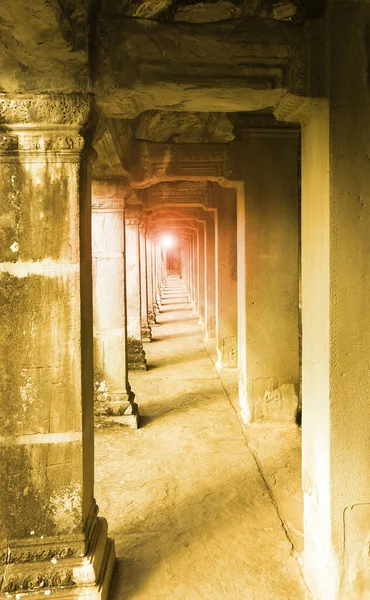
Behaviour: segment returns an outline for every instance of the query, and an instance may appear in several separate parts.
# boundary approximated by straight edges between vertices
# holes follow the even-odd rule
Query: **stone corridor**
[[[97,428],[95,440],[96,452],[96,497],[101,513],[108,519],[110,534],[115,539],[117,559],[110,600],[270,600],[298,600],[309,597],[299,571],[298,564],[252,454],[248,448],[242,426],[229,400],[212,360],[205,347],[200,328],[187,300],[181,280],[169,276],[163,297],[162,308],[153,331],[153,342],[145,347],[148,363],[148,372],[138,371],[129,376],[141,409],[141,425],[139,431],[128,427]]]
[[[235,600],[299,600],[310,594],[314,600],[370,600],[370,301],[370,0],[31,0],[0,0],[0,600],[151,600]]]

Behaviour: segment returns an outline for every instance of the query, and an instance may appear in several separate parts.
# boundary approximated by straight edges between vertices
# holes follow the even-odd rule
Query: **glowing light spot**
[[[10,250],[13,252],[18,252],[19,248],[19,246],[18,242],[14,241],[10,247]]]
[[[30,535],[35,535],[35,531],[33,529],[31,532],[30,530]]]
[[[173,247],[175,242],[173,237],[171,234],[167,234],[161,237],[161,244],[164,248],[169,249]]]

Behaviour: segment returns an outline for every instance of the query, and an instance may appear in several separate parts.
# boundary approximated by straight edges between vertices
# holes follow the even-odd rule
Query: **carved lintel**
[[[228,146],[224,144],[156,144],[145,142],[134,142],[134,160],[132,168],[137,183],[149,181],[155,183],[166,178],[188,177],[193,180],[210,177],[218,178],[226,176],[228,167]],[[140,165],[139,170],[136,165]]]

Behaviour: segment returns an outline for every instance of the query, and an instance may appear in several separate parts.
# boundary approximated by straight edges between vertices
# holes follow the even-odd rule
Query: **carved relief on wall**
[[[261,378],[253,380],[254,414],[254,420],[259,421],[295,421],[298,404],[298,399],[295,391],[295,387],[291,378],[281,377],[272,377],[270,378]]]
[[[237,367],[237,340],[236,336],[231,336],[224,338],[223,342],[222,365],[225,367],[230,367],[232,368]]]

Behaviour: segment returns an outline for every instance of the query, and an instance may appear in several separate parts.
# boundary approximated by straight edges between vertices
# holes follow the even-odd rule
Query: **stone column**
[[[239,306],[245,320],[245,326],[239,328],[241,350],[239,364],[240,371],[239,398],[244,421],[278,422],[295,421],[298,405],[299,379],[299,253],[298,156],[299,132],[293,129],[275,128],[260,130],[252,127],[244,129],[244,138],[239,153],[242,164],[242,175],[244,182],[244,194],[240,201],[244,204],[244,217],[239,216],[243,226],[243,242],[239,239],[239,256],[244,274],[244,288],[239,290]],[[240,286],[243,280],[241,275]]]
[[[140,241],[140,265],[141,287],[141,326],[142,340],[145,342],[152,342],[152,335],[150,326],[148,320],[148,281],[147,258],[147,231],[145,225],[141,224],[139,228]]]
[[[369,101],[369,43],[370,5],[364,2],[338,2],[329,7],[326,39],[328,76],[328,101],[313,102],[303,121],[302,134],[302,372],[303,473],[305,542],[304,563],[306,578],[317,600],[364,600],[369,594],[370,491],[369,380],[370,332],[370,283],[369,270],[370,190],[369,145],[370,118]]]
[[[185,248],[184,253],[184,261],[185,269],[186,287],[187,297],[190,304],[191,304],[192,292],[192,273],[191,250],[191,239],[189,235],[185,235],[183,239],[184,239],[184,244]]]
[[[215,226],[216,236],[216,345],[218,357],[217,368],[237,367],[237,252],[236,229],[237,225],[236,214],[236,201],[235,190],[221,188],[216,184],[210,184],[213,201],[217,206]]]
[[[157,236],[156,243],[156,256],[155,254],[156,262],[156,300],[159,311],[160,311],[162,298],[162,294],[165,284],[166,279],[164,251]]]
[[[195,232],[191,229],[190,236],[190,280],[191,300],[191,304],[193,311],[193,315],[196,315],[198,311],[197,306],[197,277],[198,273],[197,268],[197,262],[198,258],[197,253],[197,246]]]
[[[0,374],[0,461],[1,465],[0,490],[0,589],[2,598],[9,594],[41,598],[45,596],[106,598],[115,558],[113,542],[107,538],[107,522],[98,518],[93,489],[94,455],[92,293],[91,262],[91,220],[90,147],[81,134],[92,136],[86,127],[91,115],[91,98],[79,95],[48,95],[0,100],[1,128],[0,158],[1,166],[0,189]]]
[[[193,237],[194,259],[194,284],[195,282],[194,291],[194,314],[200,319],[200,266],[201,262],[200,253],[200,232],[198,226],[195,226],[193,232]]]
[[[157,257],[158,252],[158,248],[157,237],[154,233],[152,240],[152,259],[153,287],[154,305],[153,303],[154,309],[156,314],[160,312],[160,301],[158,287],[158,255]]]
[[[184,287],[186,294],[188,290],[188,271],[186,255],[187,252],[186,247],[186,240],[182,234],[179,238],[179,241],[181,245],[181,274]]]
[[[153,235],[147,232],[146,246],[147,254],[146,260],[147,262],[147,276],[148,298],[148,322],[149,326],[156,325],[156,311],[155,313],[156,306],[154,290],[153,279],[154,278],[153,271],[153,256],[154,246]]]
[[[130,370],[146,370],[146,360],[142,342],[141,319],[141,287],[139,226],[141,211],[141,206],[137,205],[127,205],[125,217],[126,247],[126,279],[127,301],[127,323],[128,345],[128,366]]]
[[[207,340],[215,337],[216,321],[216,285],[215,262],[215,222],[214,211],[207,213],[207,218],[205,224],[206,229],[205,236],[205,243],[206,257],[205,261],[206,265],[206,270],[205,274],[206,280],[206,291],[205,314],[205,327],[206,325],[205,339]]]
[[[199,250],[198,254],[199,260],[198,259],[199,268],[198,273],[199,305],[199,325],[204,326],[205,324],[205,305],[206,301],[205,278],[205,271],[206,267],[205,264],[206,260],[205,253],[205,220],[198,220],[198,244]]]
[[[126,299],[125,250],[125,198],[127,194],[127,184],[118,180],[93,181],[92,228],[93,283],[94,345],[94,403],[96,420],[101,424],[114,422],[129,425],[136,428],[138,424],[138,408],[128,380]]]

